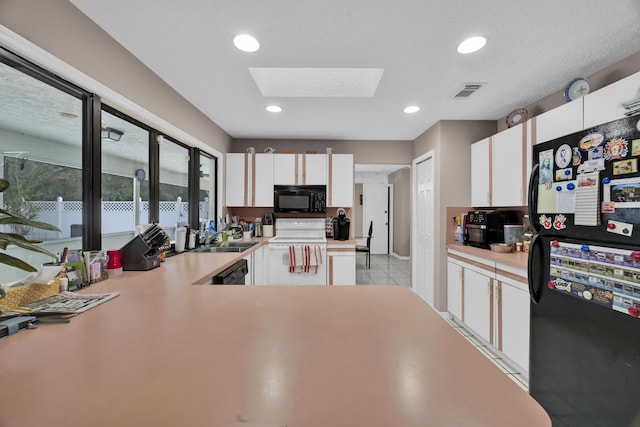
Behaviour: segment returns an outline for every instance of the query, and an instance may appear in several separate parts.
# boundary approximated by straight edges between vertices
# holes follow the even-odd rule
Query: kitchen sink
[[[256,245],[259,242],[230,242],[226,241],[215,245],[207,246],[202,246],[198,248],[191,250],[191,252],[204,253],[239,253],[244,251]]]

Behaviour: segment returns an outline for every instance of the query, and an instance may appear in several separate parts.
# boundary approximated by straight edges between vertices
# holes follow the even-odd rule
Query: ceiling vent
[[[486,83],[465,83],[462,88],[454,97],[454,99],[465,99],[472,95],[474,93],[484,85]]]

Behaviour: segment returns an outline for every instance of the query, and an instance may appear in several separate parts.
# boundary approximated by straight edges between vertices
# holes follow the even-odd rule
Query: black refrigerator
[[[640,426],[640,115],[608,123],[534,146],[528,205],[530,223],[536,234],[530,245],[528,271],[531,300],[529,388],[531,395],[541,404],[552,418],[553,426]]]

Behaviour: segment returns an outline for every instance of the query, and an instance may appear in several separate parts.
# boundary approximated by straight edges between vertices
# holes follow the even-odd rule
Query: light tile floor
[[[491,347],[489,347],[479,339],[463,325],[453,319],[449,319],[448,321],[454,329],[462,335],[479,351],[489,359],[504,373],[524,390],[528,392],[528,380],[519,370],[513,366],[506,360],[491,351]]]
[[[370,267],[366,267],[366,259],[365,254],[356,253],[356,285],[375,284],[384,284],[401,286],[411,288],[411,269],[409,260],[405,260],[389,255],[371,255]]]
[[[403,260],[394,256],[386,255],[371,255],[371,265],[369,269],[366,265],[366,259],[364,254],[356,254],[356,285],[362,285],[383,284],[400,286],[411,288],[411,269],[409,260]],[[499,355],[494,354],[487,345],[477,338],[463,325],[452,319],[448,321],[454,329],[462,335],[479,351],[489,359],[504,373],[524,390],[528,392],[528,381],[526,377]]]

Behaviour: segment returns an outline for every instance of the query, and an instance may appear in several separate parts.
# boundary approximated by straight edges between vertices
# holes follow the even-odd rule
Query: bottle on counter
[[[461,219],[460,215],[455,217],[456,225],[456,229],[454,233],[454,243],[458,245],[463,245],[464,243],[464,237],[462,228],[461,223]]]

